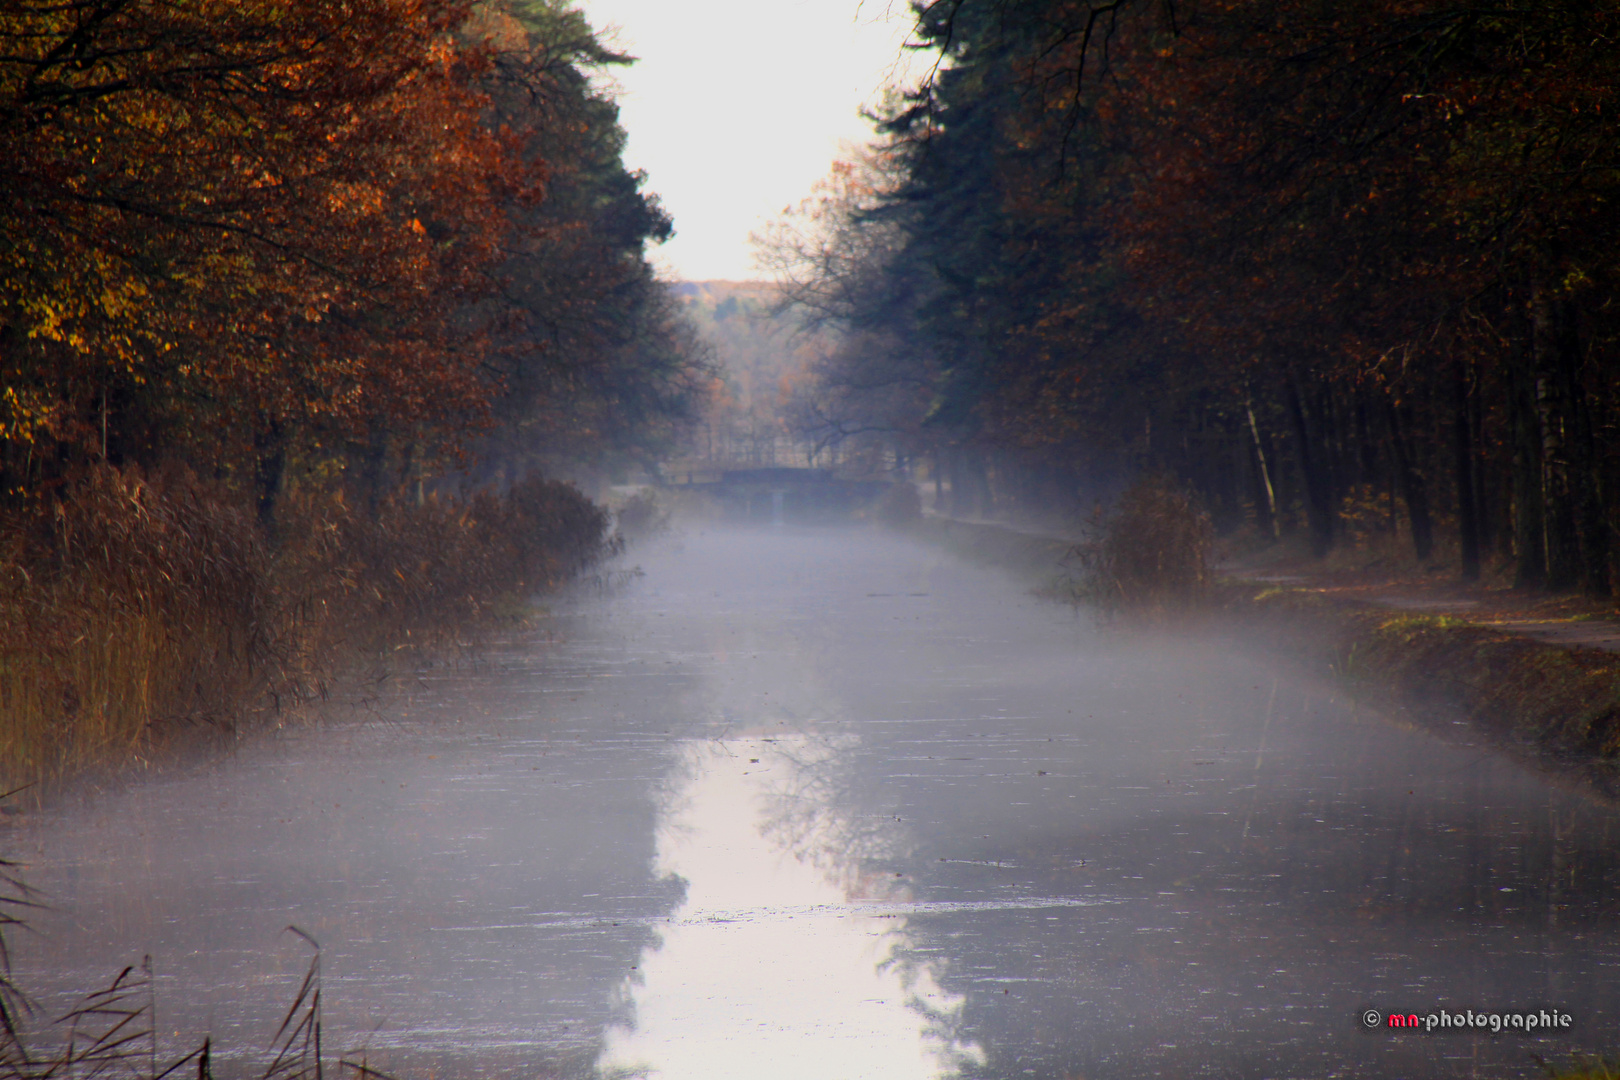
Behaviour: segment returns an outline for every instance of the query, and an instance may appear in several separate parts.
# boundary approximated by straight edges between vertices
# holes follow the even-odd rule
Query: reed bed
[[[99,467],[64,493],[12,509],[0,518],[0,784],[7,788],[62,777],[90,767],[140,763],[183,742],[231,737],[249,725],[279,722],[326,695],[337,674],[361,658],[408,645],[436,646],[521,611],[528,596],[559,584],[611,549],[607,515],[568,485],[533,477],[501,496],[481,491],[463,498],[389,499],[362,513],[341,489],[294,492],[283,501],[278,543],[269,543],[242,499],[180,467],[148,473],[132,468]]]

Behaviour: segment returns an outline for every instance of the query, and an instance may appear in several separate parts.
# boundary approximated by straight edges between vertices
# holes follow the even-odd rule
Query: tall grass
[[[268,545],[248,507],[227,489],[178,467],[147,474],[136,469],[100,467],[65,492],[11,510],[0,518],[0,785],[11,787],[97,765],[141,761],[183,739],[228,737],[245,724],[279,718],[326,693],[336,672],[358,656],[405,642],[431,644],[518,609],[523,599],[569,577],[607,550],[607,516],[570,486],[534,477],[503,496],[480,492],[463,499],[386,500],[372,513],[359,513],[340,490],[294,493],[283,505],[279,545]]]
[[[293,616],[326,652],[384,647],[407,640],[427,644],[513,612],[528,596],[556,587],[613,549],[617,542],[608,540],[609,515],[568,485],[535,476],[513,486],[504,496],[483,490],[463,498],[386,499],[374,515],[356,513],[339,492],[316,492],[288,500],[282,529],[288,536],[276,560],[277,591],[302,605]]]
[[[262,685],[277,643],[268,555],[248,516],[185,472],[149,477],[102,467],[74,487],[71,499],[43,500],[12,512],[0,525],[0,779],[7,787],[50,776],[86,762],[138,756],[152,746],[159,727],[185,725],[219,726]]]

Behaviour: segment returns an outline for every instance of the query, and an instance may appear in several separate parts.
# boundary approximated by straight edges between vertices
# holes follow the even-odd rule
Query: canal
[[[48,1017],[149,954],[161,1056],[177,1056],[211,1033],[221,1077],[255,1075],[312,956],[295,925],[319,943],[325,1048],[401,1077],[921,1078],[1534,1076],[1535,1059],[1620,1048],[1620,815],[1477,747],[1462,724],[1445,740],[1357,705],[1353,682],[1293,673],[1234,639],[1101,628],[1087,615],[1030,597],[1013,580],[875,530],[689,530],[631,553],[622,574],[556,601],[535,631],[405,678],[338,722],[259,737],[228,758],[78,795],[7,825],[10,853],[49,903],[12,942],[14,976]],[[1572,1018],[1558,1031],[1367,1029],[1366,1011],[1407,1015],[1547,1013]]]

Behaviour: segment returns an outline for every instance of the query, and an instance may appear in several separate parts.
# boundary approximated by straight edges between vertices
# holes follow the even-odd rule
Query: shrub
[[[287,516],[295,526],[284,531],[300,539],[281,553],[284,592],[320,609],[320,619],[348,641],[370,648],[382,642],[465,629],[533,594],[556,587],[607,552],[608,515],[572,486],[535,475],[514,485],[504,496],[484,489],[464,498],[384,499],[372,517],[354,512],[339,493],[319,493],[291,502]]]
[[[1078,593],[1108,612],[1126,611],[1152,613],[1185,607],[1199,600],[1209,584],[1213,532],[1207,515],[1198,507],[1187,491],[1166,478],[1151,476],[1139,480],[1126,490],[1110,513],[1097,516],[1092,523],[1092,537],[1071,552],[1082,568]]]
[[[645,539],[666,531],[672,526],[672,512],[652,489],[643,489],[628,497],[616,513],[617,529],[626,540]]]

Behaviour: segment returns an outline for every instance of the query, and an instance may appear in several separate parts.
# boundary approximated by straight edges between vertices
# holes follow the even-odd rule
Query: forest
[[[838,164],[813,197],[758,238],[760,258],[808,326],[838,328],[841,345],[814,365],[820,437],[881,444],[893,460],[929,460],[953,513],[1077,511],[1148,472],[1193,489],[1219,529],[1288,539],[1318,556],[1371,540],[1397,546],[1414,562],[1476,580],[1485,569],[1520,587],[1611,595],[1620,500],[1616,214],[1620,192],[1620,7],[1574,0],[1537,5],[1391,0],[1351,5],[1300,0],[932,0],[916,3],[912,45],[937,61],[920,89],[888,99],[868,152]]]
[[[149,749],[175,730],[233,728],[245,709],[272,715],[327,694],[337,655],[394,646],[499,613],[594,558],[609,542],[605,513],[556,476],[596,476],[664,453],[695,415],[709,380],[705,356],[645,251],[672,234],[672,221],[621,158],[625,137],[599,75],[631,60],[604,45],[577,10],[559,0],[196,0],[74,0],[0,5],[0,672],[0,752],[11,780]]]
[[[769,282],[685,281],[673,286],[687,321],[711,355],[714,377],[698,424],[685,447],[688,456],[664,460],[665,477],[679,481],[685,476],[737,468],[788,466],[820,468],[862,467],[839,458],[839,451],[859,447],[817,429],[818,386],[811,376],[821,357],[837,346],[837,330],[803,333],[791,311],[782,310],[777,288]]]

